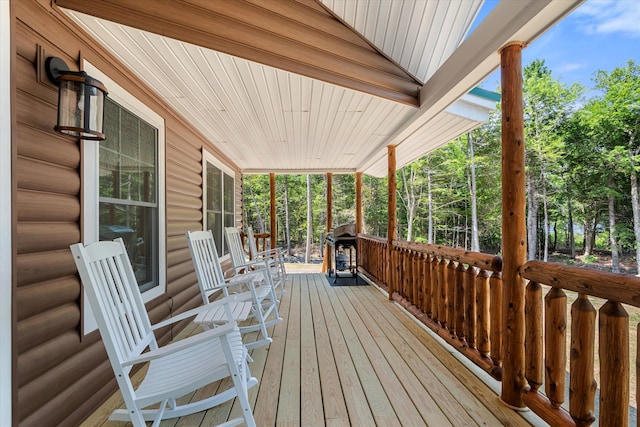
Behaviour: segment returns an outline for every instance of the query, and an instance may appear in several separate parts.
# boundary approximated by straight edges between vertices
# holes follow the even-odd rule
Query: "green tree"
[[[527,213],[528,259],[536,259],[538,251],[538,230],[542,228],[544,240],[542,250],[542,259],[546,261],[548,256],[549,238],[548,193],[552,181],[549,176],[559,172],[556,167],[564,152],[564,144],[561,136],[561,124],[570,114],[572,105],[582,91],[581,87],[576,84],[568,87],[552,77],[551,70],[547,68],[543,60],[536,59],[523,70],[523,91],[526,153]],[[543,209],[542,224],[539,225],[539,207],[541,201]]]
[[[615,68],[610,74],[603,70],[596,72],[595,81],[595,87],[602,92],[602,96],[594,101],[592,105],[594,120],[598,127],[606,133],[608,142],[607,146],[612,160],[609,164],[613,162],[623,171],[630,181],[630,196],[632,205],[633,225],[636,244],[636,259],[638,271],[640,272],[640,192],[638,186],[638,173],[640,166],[640,145],[638,139],[638,133],[640,126],[640,66],[632,60],[624,67]]]

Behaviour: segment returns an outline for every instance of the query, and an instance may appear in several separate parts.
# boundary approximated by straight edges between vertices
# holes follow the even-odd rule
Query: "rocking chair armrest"
[[[247,268],[249,268],[255,266],[259,266],[261,265],[266,266],[266,261],[264,260],[252,260],[245,263],[238,265],[235,266],[236,269]]]
[[[228,287],[235,286],[239,284],[246,284],[254,282],[263,280],[263,274],[259,272],[249,272],[245,273],[237,274],[226,279],[224,286]]]
[[[152,330],[156,330],[170,325],[177,322],[188,318],[193,317],[203,312],[208,311],[215,307],[225,304],[234,302],[238,301],[235,295],[230,295],[213,301],[212,302],[178,314],[162,321],[152,325]]]
[[[271,249],[267,250],[258,252],[254,255],[254,258],[262,257],[277,258],[281,257],[282,251],[279,249]]]
[[[238,330],[237,324],[234,321],[215,328],[208,330],[178,341],[172,342],[162,347],[148,351],[134,358],[127,360],[122,363],[123,366],[130,366],[151,361],[155,359],[161,358],[183,350],[195,345],[202,343],[215,338],[227,335]]]

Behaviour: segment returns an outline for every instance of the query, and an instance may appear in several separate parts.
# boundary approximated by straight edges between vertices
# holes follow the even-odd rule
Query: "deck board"
[[[279,308],[283,321],[269,329],[273,339],[271,345],[251,350],[251,372],[260,382],[251,389],[249,396],[258,426],[403,426],[493,426],[498,425],[527,426],[532,424],[499,402],[498,396],[469,369],[394,303],[372,286],[330,286],[323,274],[290,274]],[[206,427],[220,423],[240,415],[239,405],[233,401],[202,413],[162,422],[162,427]],[[82,426],[123,427],[131,424],[107,421],[108,413],[123,403],[117,393],[87,420]],[[228,386],[228,381],[221,381],[180,399],[186,401]],[[244,336],[245,341],[256,340],[259,333],[253,332]],[[196,332],[198,328],[191,327],[181,333],[178,338]]]

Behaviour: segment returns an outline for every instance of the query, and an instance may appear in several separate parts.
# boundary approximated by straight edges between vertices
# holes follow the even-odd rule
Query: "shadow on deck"
[[[273,341],[270,346],[252,350],[251,372],[260,382],[249,392],[258,426],[289,425],[314,426],[332,425],[389,426],[395,425],[414,426],[495,426],[502,425],[523,426],[543,424],[532,413],[518,414],[501,403],[493,386],[480,380],[476,374],[491,382],[488,376],[464,364],[432,334],[416,323],[401,309],[373,286],[330,286],[322,273],[289,274],[287,289],[280,304],[280,313],[284,320],[273,328]],[[211,410],[179,419],[163,421],[162,426],[212,426],[239,415],[239,405],[230,402]],[[113,407],[122,405],[121,396],[117,393],[83,425],[113,427],[128,425],[106,420]],[[189,326],[181,335],[197,333],[197,327]],[[223,383],[211,387],[225,387]],[[246,335],[247,340],[256,338]]]

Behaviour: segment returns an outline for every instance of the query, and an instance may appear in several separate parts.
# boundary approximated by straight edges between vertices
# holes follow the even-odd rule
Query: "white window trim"
[[[4,379],[0,383],[0,425],[12,425],[12,371],[11,367],[12,343],[12,232],[12,209],[0,209],[0,378]],[[11,144],[12,127],[11,102],[11,63],[13,59],[11,48],[11,1],[0,1],[0,200],[11,201],[11,184],[12,180],[11,155],[12,151]]]
[[[212,164],[234,179],[234,191],[233,214],[235,220],[235,182],[236,178],[234,170],[223,163],[207,150],[203,148],[202,151],[202,169],[203,189],[202,193],[203,205],[203,230],[207,230],[207,193],[206,182],[207,162]],[[226,260],[231,257],[228,253],[220,258],[222,260]],[[222,223],[224,228],[224,204],[222,208],[223,219]],[[222,203],[224,203],[224,193],[222,193]],[[222,235],[225,239],[224,229]],[[224,179],[221,180],[224,186]]]
[[[165,124],[163,118],[133,96],[85,59],[83,63],[83,70],[103,83],[107,88],[109,92],[108,96],[119,104],[158,129],[157,181],[158,185],[158,285],[142,294],[144,302],[148,302],[166,292],[166,231],[165,200]],[[94,171],[99,170],[99,143],[95,141],[83,141],[82,147],[83,163],[82,179],[83,211],[83,237],[85,245],[98,241],[99,237],[99,214],[98,210],[99,198],[98,174]],[[85,295],[83,303],[83,331],[85,335],[98,327]]]

